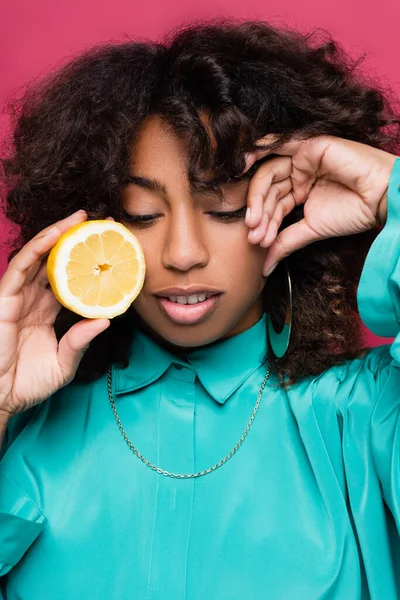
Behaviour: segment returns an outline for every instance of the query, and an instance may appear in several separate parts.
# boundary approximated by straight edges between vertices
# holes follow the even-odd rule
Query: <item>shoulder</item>
[[[19,453],[21,445],[36,443],[37,439],[52,435],[56,437],[60,435],[64,436],[68,434],[68,425],[72,431],[77,428],[80,423],[84,423],[88,412],[93,403],[99,400],[101,390],[105,389],[104,377],[100,380],[95,380],[88,382],[79,382],[73,381],[37,405],[12,417],[9,421],[0,454],[0,461],[16,442],[15,452]]]
[[[390,390],[400,389],[400,370],[391,356],[391,344],[385,344],[371,349],[367,349],[363,355],[334,366],[319,374],[307,377],[288,389],[288,394],[294,403],[301,405],[304,411],[308,404],[315,410],[322,411],[333,410],[340,414],[344,414],[356,407],[356,411],[371,413],[382,393],[392,396],[395,392]]]
[[[374,382],[376,389],[379,389],[384,383],[393,367],[393,358],[391,352],[392,348],[392,344],[384,344],[370,349],[366,349],[363,355],[355,359],[347,361],[341,365],[333,368],[333,371],[340,382],[351,382],[360,384],[370,380]]]

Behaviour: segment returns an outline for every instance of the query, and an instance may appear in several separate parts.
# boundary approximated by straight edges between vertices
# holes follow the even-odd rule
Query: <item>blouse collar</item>
[[[117,395],[131,392],[147,386],[160,378],[172,364],[191,367],[208,393],[219,403],[224,403],[243,382],[266,360],[267,352],[266,317],[265,313],[256,324],[239,334],[205,347],[201,347],[190,350],[184,355],[187,361],[176,356],[158,344],[141,330],[136,331],[131,347],[129,366],[124,370],[113,365],[113,373],[114,391]]]

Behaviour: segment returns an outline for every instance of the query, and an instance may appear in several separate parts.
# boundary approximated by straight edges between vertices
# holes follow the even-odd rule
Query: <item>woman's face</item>
[[[132,182],[122,189],[123,208],[126,214],[123,222],[138,238],[144,251],[146,263],[145,285],[133,305],[140,317],[155,334],[170,344],[181,347],[195,347],[240,333],[254,324],[262,314],[261,292],[265,282],[262,271],[266,250],[247,241],[248,229],[244,221],[248,180],[223,187],[224,201],[212,194],[192,194],[187,177],[187,157],[185,141],[171,132],[161,118],[154,116],[145,121],[132,152],[131,173]],[[239,214],[227,218],[216,213],[240,211]],[[145,217],[146,222],[136,222],[127,215]]]

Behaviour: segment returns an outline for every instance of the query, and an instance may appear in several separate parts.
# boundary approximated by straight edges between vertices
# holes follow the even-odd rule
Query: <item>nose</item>
[[[173,269],[185,272],[195,267],[203,267],[208,263],[209,257],[209,253],[200,222],[193,208],[187,206],[180,209],[179,213],[170,215],[167,229],[163,255],[163,265],[167,268]]]

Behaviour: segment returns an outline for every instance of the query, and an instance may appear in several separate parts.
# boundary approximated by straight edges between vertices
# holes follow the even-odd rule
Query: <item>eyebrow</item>
[[[159,181],[139,176],[128,176],[123,183],[125,185],[136,185],[153,192],[160,194],[165,197],[167,196],[167,191],[165,186]]]
[[[167,189],[162,183],[157,180],[141,176],[129,176],[124,180],[123,185],[136,185],[143,188],[148,190],[159,194],[165,198],[168,196]],[[197,189],[197,193],[208,195],[212,193],[219,195],[217,190],[211,186],[210,188],[204,187],[198,190]],[[195,186],[191,185],[192,191],[196,191]]]
[[[160,194],[163,198],[167,198],[168,195],[166,187],[160,181],[141,176],[136,176],[130,175],[123,181],[123,185],[135,185],[156,193]],[[216,195],[221,201],[224,198],[221,187],[218,187],[211,185],[208,189],[206,185],[197,190],[195,188],[197,187],[191,184],[191,190],[201,194],[208,195]],[[254,164],[253,167],[247,172],[231,180],[226,183],[240,183],[248,179],[255,166]]]

